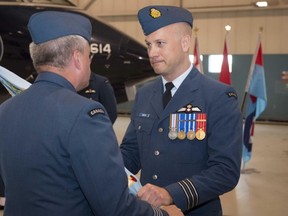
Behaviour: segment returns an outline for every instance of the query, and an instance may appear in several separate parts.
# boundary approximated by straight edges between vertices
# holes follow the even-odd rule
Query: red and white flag
[[[193,56],[194,54],[193,65],[202,73],[204,73],[201,59],[200,58],[199,46],[198,41],[197,35],[196,34],[195,40],[194,51]]]
[[[225,37],[224,45],[223,58],[221,69],[221,71],[219,75],[219,81],[225,83],[229,85],[231,85],[230,72],[229,70],[228,57],[227,45],[226,38],[228,37]]]

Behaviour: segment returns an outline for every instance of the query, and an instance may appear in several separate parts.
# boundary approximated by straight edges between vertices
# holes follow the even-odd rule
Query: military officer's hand
[[[184,216],[184,215],[179,208],[178,209],[175,205],[171,205],[169,206],[162,206],[161,209],[165,210],[169,215],[170,216]]]
[[[168,191],[163,188],[150,184],[146,184],[138,191],[137,196],[138,197],[142,200],[143,200],[151,204],[152,206],[157,207],[171,205],[173,202],[172,198],[168,192]]]

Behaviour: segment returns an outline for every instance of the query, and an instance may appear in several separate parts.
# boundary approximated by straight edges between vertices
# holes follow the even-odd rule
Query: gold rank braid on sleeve
[[[163,216],[163,212],[159,209],[153,208],[154,214],[154,216]]]
[[[197,206],[198,202],[198,194],[196,190],[196,189],[190,179],[185,179],[179,182],[178,183],[184,192],[186,196],[187,200],[187,209],[191,209],[196,206]]]

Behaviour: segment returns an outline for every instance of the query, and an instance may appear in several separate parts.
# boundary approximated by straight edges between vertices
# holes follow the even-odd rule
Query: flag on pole
[[[227,42],[226,43],[227,36],[227,32],[225,38],[224,43],[223,60],[222,62],[221,71],[219,75],[219,81],[225,83],[229,85],[231,85],[230,73],[229,68],[228,59]]]
[[[244,146],[243,147],[243,154],[242,154],[244,166],[251,158],[252,146],[252,142],[251,138],[254,134],[254,123],[255,121],[265,109],[267,105],[266,85],[265,80],[264,66],[263,59],[261,41],[261,33],[260,31],[257,44],[256,51],[253,57],[251,65],[249,74],[246,85],[245,92],[247,100],[246,102],[245,121],[243,137]]]
[[[193,64],[202,74],[204,73],[203,69],[202,60],[201,62],[199,47],[197,33],[198,29],[196,27],[195,30],[196,34],[195,41],[193,56],[194,56],[193,63]]]

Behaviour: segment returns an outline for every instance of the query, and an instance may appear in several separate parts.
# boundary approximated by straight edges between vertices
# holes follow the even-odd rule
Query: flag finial
[[[228,33],[230,31],[232,27],[230,25],[226,25],[225,28],[225,29]]]
[[[263,31],[263,27],[262,25],[259,29],[259,32],[262,33]]]
[[[197,33],[199,30],[200,29],[196,26],[194,27],[194,31],[197,35]]]

